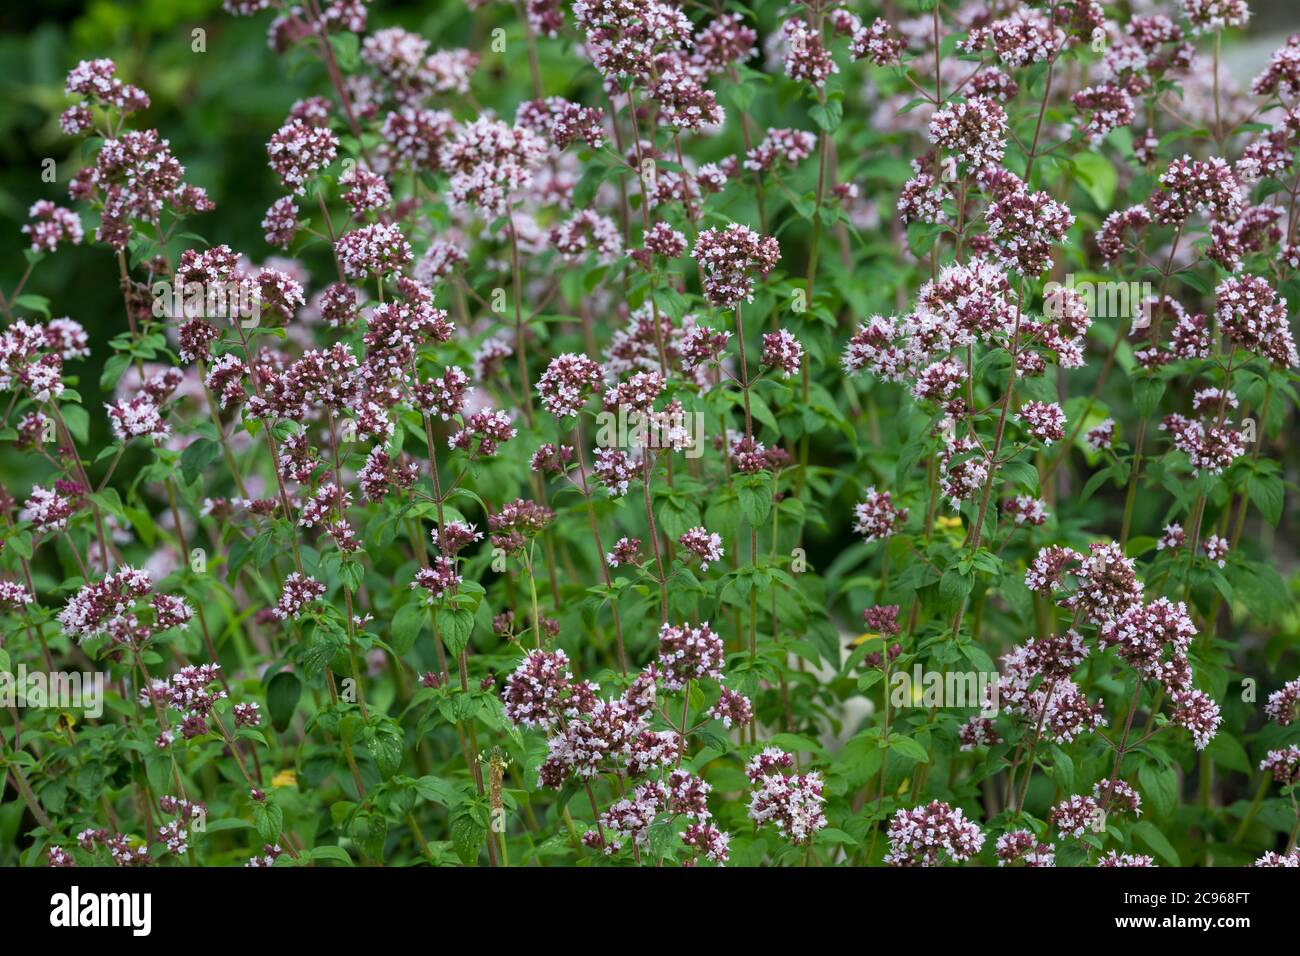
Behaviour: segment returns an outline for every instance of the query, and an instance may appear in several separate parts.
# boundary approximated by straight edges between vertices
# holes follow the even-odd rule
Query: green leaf
[[[889,739],[890,750],[921,763],[929,763],[929,753],[920,744],[910,737],[896,735]]]
[[[1247,753],[1239,741],[1232,735],[1220,729],[1207,747],[1205,752],[1207,756],[1220,766],[1250,776],[1253,772],[1253,767]]]
[[[21,557],[26,560],[30,560],[33,555],[33,546],[31,533],[27,530],[19,533],[13,534],[8,538],[7,542],[12,549]]]
[[[941,608],[945,613],[955,613],[966,599],[972,589],[973,575],[969,573],[964,574],[955,567],[950,567],[944,573],[939,585],[939,592]]]
[[[809,115],[823,131],[832,132],[838,127],[842,119],[843,111],[841,102],[837,100],[830,100],[823,104],[814,105],[809,111]]]
[[[1055,783],[1067,792],[1073,791],[1075,773],[1074,762],[1067,752],[1053,743],[1050,748],[1052,756],[1052,776]]]
[[[1284,484],[1277,474],[1251,474],[1247,479],[1247,490],[1250,500],[1259,510],[1262,516],[1270,525],[1277,526],[1282,514],[1284,494]]]
[[[449,653],[455,659],[468,644],[473,629],[474,617],[466,610],[441,608],[436,611],[436,620],[441,638]]]
[[[739,500],[741,512],[751,527],[762,527],[770,513],[771,499],[771,490],[765,479],[761,484],[757,483],[741,485],[738,489]]]
[[[204,438],[199,438],[189,444],[182,453],[180,462],[183,482],[187,485],[193,484],[207,466],[213,462],[220,454],[220,447],[217,442]]]
[[[479,851],[483,844],[487,829],[479,823],[467,812],[461,812],[454,817],[451,824],[452,841],[457,855],[465,866],[473,866],[477,862]]]
[[[313,847],[307,856],[312,860],[317,861],[326,860],[348,866],[354,866],[352,858],[342,847],[328,845]]]
[[[414,783],[415,790],[422,798],[449,808],[457,801],[461,799],[461,793],[454,785],[438,777],[427,775],[417,779]]]
[[[943,227],[921,222],[913,221],[907,225],[907,239],[909,248],[917,258],[924,258],[929,252]]]
[[[48,297],[30,293],[18,296],[12,303],[14,304],[33,311],[41,312],[47,319],[50,318],[49,301]]]
[[[1138,775],[1142,793],[1152,814],[1157,818],[1166,819],[1173,813],[1177,803],[1177,780],[1176,773],[1172,767],[1162,767],[1153,763],[1145,763],[1139,768]]]
[[[360,43],[358,36],[350,32],[345,31],[329,35],[329,41],[334,50],[335,58],[340,69],[346,73],[354,72],[360,65],[359,51]]]
[[[1141,821],[1133,826],[1135,834],[1141,838],[1146,845],[1172,866],[1182,866],[1181,861],[1175,848],[1158,828],[1151,821]]]
[[[1284,611],[1291,607],[1286,584],[1276,570],[1270,565],[1253,562],[1233,576],[1234,591],[1250,612],[1262,622],[1271,623]]]
[[[675,493],[661,497],[658,503],[658,516],[660,525],[666,535],[674,539],[678,538],[687,530],[700,524],[698,506],[683,495]]]
[[[85,408],[79,405],[72,404],[61,406],[60,413],[68,430],[76,442],[83,444],[87,442],[89,431],[89,415]]]
[[[172,782],[172,756],[168,753],[152,753],[145,758],[146,772],[150,785],[158,792],[165,792]]]
[[[113,390],[131,361],[131,356],[123,351],[111,356],[106,360],[100,376],[99,384],[101,391],[108,392]]]
[[[1133,378],[1132,387],[1135,408],[1139,415],[1146,417],[1152,416],[1157,410],[1166,388],[1165,382],[1160,379],[1148,377],[1144,378]]]
[[[1003,464],[998,474],[1008,485],[1018,487],[1032,494],[1037,494],[1039,482],[1038,470],[1028,462],[1016,461],[1008,461]]]
[[[401,767],[404,739],[403,734],[394,721],[385,717],[367,731],[367,746],[381,773],[386,778],[391,776]]]
[[[1114,477],[1115,470],[1113,464],[1094,473],[1085,484],[1080,493],[1079,498],[1080,503],[1086,501],[1101,487]]]
[[[1109,160],[1099,152],[1079,152],[1072,159],[1080,183],[1088,193],[1101,212],[1111,209],[1118,180],[1117,172]]]
[[[420,632],[427,617],[428,610],[425,604],[418,599],[408,602],[399,608],[393,618],[391,625],[392,646],[399,656],[409,652]]]
[[[277,805],[269,800],[254,805],[254,822],[260,837],[264,843],[274,843],[280,835],[283,827],[283,810]]]
[[[321,626],[312,629],[307,641],[306,649],[301,653],[301,662],[304,673],[309,677],[313,677],[321,672],[324,668],[345,645],[346,639],[339,631]]]
[[[275,730],[282,733],[289,725],[302,693],[302,681],[295,672],[281,670],[273,676],[267,686],[266,694],[267,706],[272,725]]]

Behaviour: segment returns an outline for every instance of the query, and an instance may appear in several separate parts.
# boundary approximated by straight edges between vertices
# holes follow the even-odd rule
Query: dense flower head
[[[780,835],[795,845],[807,844],[817,831],[827,826],[827,819],[823,811],[824,800],[822,776],[814,770],[805,774],[788,774],[783,772],[793,765],[790,756],[777,748],[767,748],[747,764],[746,772],[753,784],[749,806],[749,817],[757,827],[772,822]]]
[[[1239,212],[1243,201],[1243,191],[1240,183],[1230,167],[1221,158],[1213,157],[1207,160],[1194,160],[1187,155],[1173,161],[1159,179],[1159,188],[1147,203],[1156,222],[1168,225],[1181,225],[1195,212],[1204,211],[1220,219],[1233,220]]]
[[[459,129],[453,139],[442,146],[439,163],[451,174],[451,197],[456,204],[477,208],[485,217],[494,218],[506,214],[509,198],[532,185],[535,170],[545,156],[545,142],[538,134],[524,127],[513,127],[503,121],[482,117]]]
[[[961,808],[955,808],[944,802],[936,800],[926,805],[910,809],[902,808],[896,810],[888,826],[889,848],[884,861],[891,866],[913,866],[928,867],[942,864],[944,856],[955,862],[963,862],[981,851],[986,837],[978,825],[966,818]]]
[[[662,71],[649,88],[648,95],[659,105],[659,122],[679,130],[697,131],[722,126],[726,113],[718,103],[715,93],[700,85],[692,71],[686,64],[671,64]]]
[[[1143,854],[1130,854],[1111,849],[1104,854],[1097,862],[1097,867],[1134,867],[1145,868],[1155,866],[1154,860],[1151,856]]]
[[[597,262],[607,265],[617,260],[623,253],[622,236],[613,220],[588,210],[580,210],[567,220],[551,229],[549,236],[550,243],[567,262],[580,262],[590,253],[594,253]]]
[[[1141,797],[1133,787],[1124,781],[1119,779],[1112,781],[1097,781],[1093,789],[1093,797],[1110,812],[1123,812],[1137,816],[1141,816]]]
[[[711,228],[700,231],[692,255],[699,263],[706,297],[717,308],[731,308],[743,301],[753,301],[753,275],[765,275],[773,269],[780,257],[780,248],[775,238],[762,236],[745,225],[733,224],[723,229]]]
[[[1198,420],[1180,421],[1165,419],[1160,428],[1173,432],[1175,448],[1186,453],[1194,474],[1205,472],[1220,474],[1247,451],[1242,433],[1231,427],[1205,423]]]
[[[355,279],[397,271],[412,260],[412,249],[398,225],[378,223],[361,227],[339,237],[335,244],[335,252],[348,278]]]
[[[1273,51],[1265,69],[1252,80],[1251,92],[1260,96],[1278,95],[1287,101],[1294,101],[1300,94],[1300,34],[1292,34],[1284,45]]]
[[[569,669],[569,660],[563,649],[552,652],[533,650],[528,653],[510,677],[502,693],[506,717],[514,723],[527,727],[549,729],[556,725],[566,710],[565,703],[570,693],[573,676]]]
[[[1295,720],[1300,709],[1300,676],[1283,685],[1280,689],[1271,693],[1265,705],[1265,712],[1270,720],[1283,727],[1288,726]]]
[[[723,866],[730,858],[730,835],[711,823],[690,823],[681,836],[683,845],[696,851],[704,858]]]
[[[559,419],[579,414],[588,396],[602,385],[603,374],[599,364],[586,356],[570,353],[564,353],[552,359],[536,385],[544,408]]]
[[[774,128],[768,130],[765,137],[761,143],[747,152],[743,165],[747,169],[758,172],[767,172],[781,163],[790,166],[795,166],[811,155],[816,147],[817,139],[815,135],[806,131],[784,128]]]
[[[929,124],[929,136],[932,143],[953,153],[959,161],[973,167],[981,167],[987,164],[1000,162],[1005,152],[1006,114],[1001,105],[994,100],[983,96],[974,96],[967,100],[950,105],[935,113]]]
[[[94,200],[102,205],[100,222],[94,237],[118,251],[125,249],[131,240],[135,219],[157,227],[165,209],[183,216],[212,209],[213,204],[202,188],[184,182],[185,169],[171,152],[170,142],[151,130],[125,130],[115,138],[104,140],[92,166],[83,167],[70,188],[72,198]]]
[[[1063,835],[1079,838],[1089,831],[1099,828],[1104,820],[1101,806],[1093,796],[1074,795],[1068,797],[1052,808],[1049,817],[1049,823]]]
[[[1049,267],[1053,258],[1053,244],[1063,241],[1075,218],[1067,207],[1044,192],[1018,189],[1010,191],[993,203],[986,213],[989,235],[998,243],[1001,263],[1026,275],[1037,275]]]
[[[1067,607],[1076,608],[1090,621],[1100,623],[1122,613],[1142,601],[1143,585],[1136,577],[1134,560],[1124,555],[1118,543],[1093,543],[1075,573],[1077,584],[1076,592],[1062,604]]]
[[[68,519],[75,513],[76,507],[74,502],[53,487],[47,488],[39,485],[33,487],[18,516],[21,521],[30,522],[34,531],[39,533],[57,531],[62,531],[67,525]]]
[[[1019,417],[1027,432],[1034,438],[1046,445],[1050,445],[1065,436],[1065,413],[1058,404],[1032,401],[1025,404],[1019,412]]]
[[[1192,27],[1194,33],[1210,32],[1229,27],[1242,27],[1248,22],[1251,13],[1245,0],[1182,0],[1183,9]]]
[[[706,621],[697,626],[662,624],[659,633],[658,663],[661,669],[664,686],[673,690],[681,690],[690,680],[721,679],[724,654],[722,638],[712,630]]]
[[[1197,750],[1203,750],[1217,734],[1222,719],[1219,704],[1201,689],[1178,690],[1169,695],[1173,708],[1170,716],[1172,723],[1189,731]]]
[[[33,204],[28,213],[31,222],[22,226],[22,233],[30,238],[30,249],[34,252],[54,252],[63,243],[74,245],[80,244],[85,236],[80,218],[71,210],[59,206],[48,200],[40,200]]]
[[[308,605],[324,596],[327,589],[325,585],[306,575],[293,571],[285,579],[281,595],[274,612],[276,617],[284,620],[299,617]]]
[[[898,634],[900,629],[898,621],[898,616],[901,609],[899,605],[874,605],[863,610],[863,619],[864,625],[868,631],[890,636]]]
[[[713,17],[695,36],[691,57],[693,64],[708,74],[722,73],[733,65],[744,63],[754,55],[757,33],[748,25],[740,14],[732,12]]]
[[[456,127],[455,120],[449,112],[405,104],[386,114],[381,129],[384,157],[389,166],[431,171],[440,169],[443,161],[443,146],[453,137]]]
[[[1140,204],[1108,214],[1096,236],[1099,251],[1106,262],[1115,262],[1126,250],[1130,236],[1140,235],[1153,220],[1146,206]]]
[[[1003,741],[1001,736],[997,733],[993,723],[989,718],[975,715],[959,728],[958,735],[960,743],[960,750],[966,752],[973,751],[980,747],[992,746]]]
[[[868,59],[877,66],[891,66],[897,64],[905,47],[904,41],[897,36],[884,18],[878,17],[867,27],[858,26],[851,34],[850,53],[854,59]]]
[[[721,720],[728,729],[733,726],[743,726],[753,721],[753,711],[751,702],[748,698],[741,694],[723,686],[720,691],[719,700],[708,710],[708,714],[711,718]]]
[[[975,51],[991,46],[1001,63],[1009,67],[1021,67],[1050,59],[1057,53],[1066,40],[1065,32],[1054,25],[1045,13],[1037,9],[1021,8],[1004,17],[993,21],[986,27],[978,27],[971,32],[965,46],[966,50]]]
[[[92,60],[83,60],[66,75],[65,92],[70,95],[79,95],[98,105],[115,109],[125,113],[137,112],[148,108],[150,104],[149,96],[137,87],[124,82],[116,76],[117,66],[112,59],[103,58]]]
[[[612,568],[636,564],[640,551],[640,543],[639,539],[623,536],[615,542],[611,551],[607,552],[605,556],[606,563]]]
[[[1186,660],[1186,653],[1197,630],[1183,602],[1175,604],[1162,596],[1147,605],[1134,604],[1114,617],[1102,622],[1099,632],[1099,642],[1103,647],[1116,646],[1121,657],[1144,678],[1164,682],[1170,689],[1183,687],[1189,675]]]
[[[106,635],[117,643],[138,643],[149,636],[161,623],[172,627],[189,619],[183,610],[165,605],[160,620],[155,620],[152,628],[138,616],[143,611],[138,601],[152,593],[153,583],[147,571],[123,565],[96,582],[84,584],[70,599],[57,617],[63,632],[79,641]]]
[[[1104,84],[1082,89],[1071,98],[1076,109],[1088,116],[1083,128],[1093,146],[1099,145],[1105,136],[1114,129],[1130,126],[1135,117],[1134,102],[1128,91],[1121,86],[1114,84]]]
[[[763,367],[776,370],[784,377],[790,377],[799,371],[804,352],[802,345],[792,334],[784,330],[774,331],[763,335],[763,346],[760,362]]]
[[[890,491],[878,491],[873,487],[867,487],[863,500],[855,506],[853,530],[865,537],[868,542],[885,538],[895,533],[907,519],[908,509],[895,507],[892,503]]]
[[[795,18],[785,21],[780,34],[786,46],[784,64],[786,73],[791,79],[804,82],[816,87],[824,86],[830,75],[840,71],[826,46],[820,31],[813,32],[804,20]]]
[[[515,438],[519,431],[512,423],[512,419],[506,412],[490,408],[484,408],[468,416],[465,420],[463,428],[451,435],[447,447],[475,453],[480,456],[489,457],[496,454],[502,444]]]
[[[1271,775],[1274,781],[1285,786],[1295,783],[1300,777],[1300,748],[1295,745],[1289,745],[1285,747],[1268,751],[1265,757],[1259,764],[1259,769]]]
[[[544,505],[522,499],[517,499],[502,505],[499,510],[488,514],[488,527],[491,534],[491,541],[494,547],[504,547],[508,551],[515,551],[522,547],[526,538],[534,537],[547,527],[555,516],[553,511]]]
[[[592,471],[598,481],[612,497],[618,498],[627,494],[632,480],[637,477],[639,470],[638,465],[629,454],[618,448],[595,448],[592,457]]]
[[[1052,844],[1039,841],[1030,830],[1016,830],[1000,835],[996,841],[995,852],[999,866],[1013,865],[1019,863],[1027,867],[1052,867],[1056,866],[1054,848]]]
[[[1278,297],[1269,283],[1260,276],[1227,277],[1216,289],[1216,318],[1224,335],[1242,347],[1266,358],[1280,367],[1294,367],[1300,363],[1287,315],[1287,300]]]
[[[291,119],[274,134],[266,147],[271,167],[278,176],[283,187],[299,195],[305,194],[307,185],[311,179],[336,158],[338,149],[338,138],[328,128],[311,125],[299,119]]]
[[[600,110],[582,105],[553,95],[542,100],[526,101],[519,106],[516,116],[517,124],[549,137],[557,149],[563,149],[579,139],[592,149],[599,149],[606,143],[606,134],[603,125],[603,115]]]

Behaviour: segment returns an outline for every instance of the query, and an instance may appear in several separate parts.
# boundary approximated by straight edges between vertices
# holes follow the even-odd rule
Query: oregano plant
[[[257,175],[217,188],[220,151],[169,131],[146,65],[106,48],[56,67],[67,79],[40,102],[58,128],[55,175],[31,190],[20,259],[0,282],[0,772],[0,861],[42,866],[1300,866],[1300,644],[1294,540],[1296,365],[1291,313],[1300,296],[1300,33],[1280,41],[1244,82],[1225,56],[1254,27],[1246,0],[895,0],[883,3],[536,0],[518,3],[226,0],[221,18],[183,26],[193,77],[267,67],[244,97],[292,98],[276,122],[235,139],[258,144]],[[108,269],[113,307],[46,271],[72,247]],[[252,22],[268,47],[250,52],[220,35]]]

